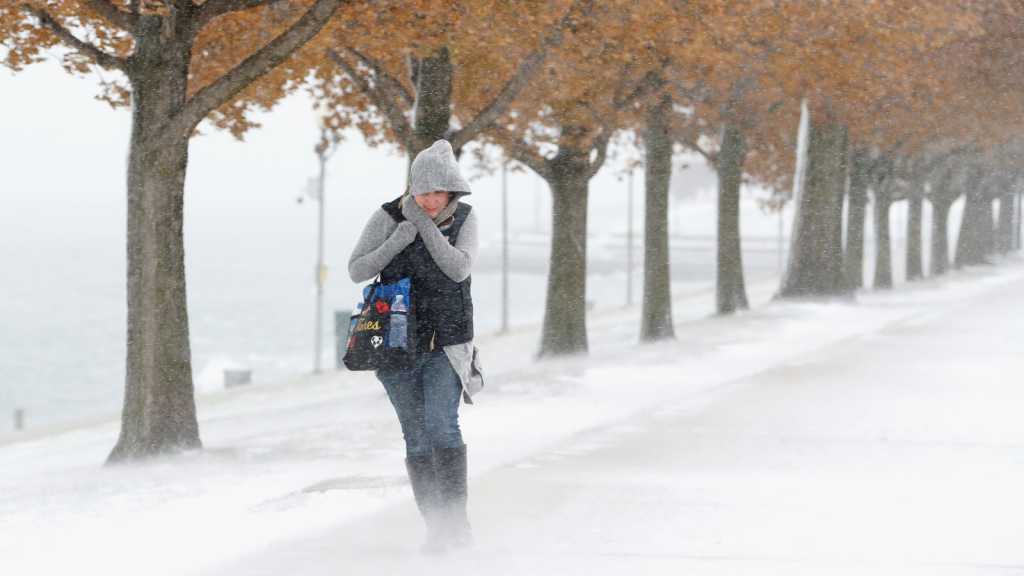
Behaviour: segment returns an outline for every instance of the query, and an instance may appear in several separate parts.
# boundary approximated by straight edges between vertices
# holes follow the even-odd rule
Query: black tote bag
[[[406,370],[412,367],[415,351],[415,317],[412,303],[411,282],[409,278],[404,278],[393,284],[381,284],[379,280],[363,289],[364,301],[350,319],[349,337],[343,362],[348,369],[354,371],[377,370]]]

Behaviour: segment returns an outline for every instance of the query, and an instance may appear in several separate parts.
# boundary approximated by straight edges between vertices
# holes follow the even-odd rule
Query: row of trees
[[[495,146],[548,181],[554,201],[552,248],[540,357],[586,352],[585,295],[588,183],[608,159],[609,142],[628,131],[642,144],[646,177],[645,277],[641,323],[642,341],[672,338],[667,206],[672,153],[678,145],[704,155],[719,174],[717,308],[723,315],[747,308],[739,233],[739,191],[744,180],[775,190],[774,208],[791,199],[798,204],[791,256],[779,297],[849,297],[859,284],[867,193],[874,194],[879,255],[876,287],[892,283],[887,259],[888,205],[899,197],[911,201],[910,239],[920,238],[922,201],[934,207],[932,274],[943,273],[950,263],[944,241],[949,203],[966,193],[968,205],[954,263],[961,266],[984,261],[990,252],[1012,250],[1019,235],[1020,98],[1024,93],[1019,27],[1024,0],[908,0],[900,2],[821,0],[716,2],[708,0],[545,0],[540,2],[384,0],[0,0],[0,41],[5,65],[15,71],[55,54],[70,73],[88,74],[102,67],[101,97],[114,106],[131,106],[133,118],[128,175],[128,349],[126,390],[121,435],[110,461],[200,446],[193,399],[184,270],[182,206],[189,140],[204,119],[240,138],[255,126],[251,114],[304,87],[333,112],[328,124],[336,131],[356,127],[370,143],[398,145],[412,157],[435,140],[446,137],[459,152],[473,141],[478,161],[489,162],[488,149]],[[922,277],[919,241],[908,250],[908,278]],[[992,198],[999,198],[998,222],[992,219]]]
[[[957,146],[909,155],[893,151],[879,153],[873,158],[863,149],[853,150],[847,194],[848,209],[846,246],[842,257],[850,290],[862,288],[863,248],[868,190],[873,194],[873,216],[876,251],[873,288],[880,289],[892,288],[894,264],[891,260],[889,212],[893,202],[907,201],[905,268],[907,281],[945,274],[949,269],[990,263],[992,256],[1018,250],[1020,241],[1021,205],[1020,198],[1022,178],[1019,161],[1005,158],[1012,148],[993,150]],[[954,254],[949,253],[949,215],[951,206],[960,198],[965,198],[965,207]],[[923,217],[925,201],[931,206],[930,270],[925,271]]]

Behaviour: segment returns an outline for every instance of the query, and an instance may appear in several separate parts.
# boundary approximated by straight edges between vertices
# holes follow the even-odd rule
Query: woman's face
[[[436,218],[439,213],[448,205],[450,197],[450,193],[446,191],[436,191],[419,194],[413,197],[417,203],[431,219]]]

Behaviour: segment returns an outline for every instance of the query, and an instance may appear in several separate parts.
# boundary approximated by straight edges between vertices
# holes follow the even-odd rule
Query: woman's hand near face
[[[409,245],[414,241],[417,234],[417,229],[414,223],[408,220],[407,220],[400,223],[391,236],[403,247]]]
[[[417,201],[411,201],[407,198],[402,204],[402,212],[407,220],[418,226],[426,225],[428,224],[433,225],[431,217],[422,209]]]

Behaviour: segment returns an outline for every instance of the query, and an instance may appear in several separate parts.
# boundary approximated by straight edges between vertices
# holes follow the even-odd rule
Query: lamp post
[[[319,165],[319,174],[314,190],[310,190],[311,194],[318,202],[317,262],[315,270],[316,298],[314,351],[314,373],[321,373],[323,297],[324,287],[327,281],[327,269],[324,263],[324,193],[325,171],[326,162],[333,151],[333,141],[329,141],[327,135],[328,128],[327,119],[330,111],[325,108],[317,107],[315,116],[317,125],[320,131],[320,140],[314,150],[318,157]]]
[[[503,155],[500,160],[502,168],[502,297],[501,320],[501,333],[509,332],[509,285],[508,276],[509,266],[508,243],[508,209],[507,178],[508,168],[511,161],[508,157]]]

